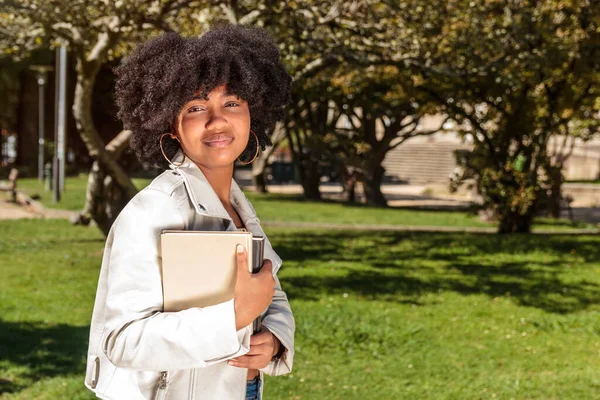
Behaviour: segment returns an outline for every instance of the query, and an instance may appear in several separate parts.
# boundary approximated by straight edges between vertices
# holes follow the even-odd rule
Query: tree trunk
[[[552,167],[549,172],[549,176],[550,186],[547,201],[548,216],[550,216],[557,219],[561,217],[561,210],[562,188],[563,179],[562,170],[562,166],[560,167]]]
[[[499,215],[499,222],[498,233],[502,234],[517,233],[530,233],[533,222],[534,216],[534,209],[532,206],[525,215],[514,212],[508,211]]]
[[[342,197],[346,202],[351,203],[356,203],[356,188],[357,178],[355,170],[353,168],[343,167],[341,169],[341,175],[343,188]]]
[[[252,182],[256,192],[263,193],[267,193],[266,180],[265,174],[268,160],[273,151],[274,146],[265,150],[265,152],[262,152],[252,164]]]
[[[94,125],[92,115],[92,97],[95,80],[100,66],[100,62],[89,62],[82,59],[77,59],[77,80],[74,97],[73,112],[78,131],[90,155],[95,161],[89,176],[86,203],[80,217],[73,222],[84,224],[92,219],[104,233],[108,233],[110,226],[122,208],[138,192],[128,175],[116,160],[122,151],[127,145],[130,133],[126,131],[119,134],[106,148]]]
[[[286,133],[290,144],[293,160],[298,172],[300,183],[303,189],[303,197],[310,200],[321,200],[320,185],[320,175],[318,169],[319,163],[317,157],[311,157],[312,150],[307,146],[305,147],[305,144],[300,142],[300,135],[292,130],[288,130]],[[306,148],[310,149],[309,151],[303,151]]]
[[[299,168],[299,172],[301,184],[303,189],[303,194],[306,199],[311,200],[319,201],[322,199],[319,186],[320,186],[320,175],[318,171],[316,163],[311,163],[309,159],[304,159],[301,163],[303,168]]]
[[[266,193],[268,192],[266,184],[265,170],[263,167],[256,175],[253,167],[252,176],[252,182],[256,192],[261,193]]]
[[[387,202],[381,191],[381,185],[385,171],[384,167],[379,164],[377,166],[371,167],[363,173],[363,177],[362,181],[365,195],[366,203],[373,206],[383,207],[387,207]]]
[[[265,174],[268,163],[268,160],[277,148],[285,136],[285,130],[282,123],[278,123],[274,129],[270,138],[272,145],[259,155],[252,165],[252,181],[256,191],[260,193],[267,193],[266,178]]]
[[[86,202],[83,211],[76,216],[72,223],[86,225],[93,221],[104,234],[106,236],[119,213],[125,206],[129,200],[122,187],[115,183],[114,179],[101,167],[99,162],[95,160],[88,176],[88,182],[86,192]]]

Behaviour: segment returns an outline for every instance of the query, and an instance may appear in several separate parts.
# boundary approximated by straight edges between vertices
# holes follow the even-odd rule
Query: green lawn
[[[505,236],[489,235],[331,231],[268,229],[267,233],[284,262],[279,278],[288,294],[297,320],[295,369],[291,375],[266,379],[265,399],[594,399],[600,392],[600,236]],[[104,239],[95,228],[72,227],[63,220],[0,221],[0,263],[3,275],[0,284],[0,393],[2,399],[93,399],[82,385],[87,336]]]
[[[34,197],[46,207],[75,211],[81,210],[85,202],[85,194],[88,175],[83,173],[76,177],[67,177],[65,183],[65,189],[59,202],[55,203],[53,200],[53,192],[45,190],[44,185],[40,184],[38,178],[27,178],[19,179],[17,183],[17,188],[30,196]],[[134,179],[134,184],[140,189],[146,186],[151,181],[146,179]]]
[[[470,213],[461,211],[447,211],[419,210],[402,208],[378,208],[361,205],[349,205],[337,202],[315,202],[303,200],[300,196],[269,193],[267,195],[248,192],[247,196],[252,203],[262,221],[331,223],[342,224],[377,224],[415,226],[438,226],[463,228],[470,227],[494,227],[495,224],[481,221],[478,217]],[[45,206],[76,211],[81,210],[85,200],[85,191],[87,175],[82,174],[78,177],[67,178],[66,187],[62,201],[56,204],[52,202],[52,193],[44,190],[35,177],[19,180],[19,188],[30,195],[38,195]],[[558,231],[564,231],[572,229],[596,229],[593,225],[580,222],[542,218],[537,220],[533,231],[540,229]],[[133,179],[136,186],[141,189],[149,183],[149,179]]]

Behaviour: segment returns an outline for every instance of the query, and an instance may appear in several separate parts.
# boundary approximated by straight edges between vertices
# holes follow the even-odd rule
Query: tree
[[[437,108],[423,92],[415,88],[410,79],[410,71],[401,70],[395,66],[380,67],[375,65],[360,71],[344,68],[332,80],[337,91],[336,95],[331,96],[330,104],[334,105],[333,115],[343,116],[344,127],[337,123],[329,141],[333,144],[335,151],[342,163],[363,185],[367,204],[386,207],[387,203],[381,191],[385,170],[382,164],[388,152],[401,145],[407,140],[417,136],[429,135],[443,130],[445,119],[434,129],[420,129],[421,119],[428,114],[437,114]]]
[[[72,110],[78,131],[94,163],[90,175],[84,210],[81,215],[81,221],[93,220],[106,235],[122,206],[138,191],[118,160],[119,156],[127,146],[130,132],[122,131],[106,145],[100,137],[92,119],[92,95],[97,75],[102,65],[112,58],[123,55],[137,42],[161,30],[172,30],[171,25],[174,19],[189,17],[188,7],[195,2],[188,0],[159,0],[147,2],[128,0],[116,2],[74,0],[66,7],[64,2],[56,0],[26,0],[16,1],[4,0],[2,4],[2,15],[5,25],[1,38],[5,53],[23,57],[30,49],[68,43],[70,55],[75,59],[77,80]]]
[[[562,206],[562,185],[564,181],[563,170],[566,162],[572,154],[577,142],[583,143],[591,139],[600,129],[600,114],[585,121],[571,120],[569,123],[560,125],[548,144],[547,153],[546,164],[544,168],[548,176],[548,183],[546,191],[546,202],[545,207],[549,216],[560,219]],[[590,111],[592,116],[594,111]]]
[[[258,155],[256,159],[252,164],[252,180],[255,190],[260,193],[267,193],[266,178],[265,174],[269,158],[274,153],[285,137],[285,130],[282,123],[278,123],[275,127],[272,134],[270,136],[272,146],[267,148]]]
[[[383,172],[380,161],[388,150],[387,145],[391,135],[400,135],[399,131],[391,133],[395,126],[389,127],[384,140],[380,143],[369,133],[370,122],[357,131],[367,135],[361,144],[356,134],[351,140],[344,140],[336,129],[337,121],[346,112],[340,107],[348,107],[349,100],[342,100],[343,96],[332,103],[332,98],[340,89],[339,85],[362,85],[362,79],[369,80],[369,68],[381,66],[403,67],[413,54],[411,35],[402,30],[403,24],[402,20],[409,11],[399,12],[397,3],[392,1],[374,2],[369,1],[335,2],[307,1],[302,3],[290,2],[281,8],[278,18],[280,23],[287,28],[285,36],[281,38],[282,51],[295,79],[292,94],[292,102],[286,127],[286,134],[299,174],[305,197],[312,199],[320,199],[319,183],[324,171],[335,164],[335,159],[344,163],[361,158],[353,156],[371,145],[377,147],[371,165],[355,162],[354,166],[366,183],[368,201],[373,204],[384,205],[385,201],[379,189]],[[333,83],[333,77],[348,74],[349,69],[358,72],[347,82]],[[364,88],[360,96],[372,97],[373,86]],[[384,85],[389,88],[394,84],[387,80]],[[347,158],[346,153],[354,155]],[[368,108],[368,101],[363,106]]]
[[[422,54],[428,55],[428,62],[412,64],[421,72],[422,89],[440,102],[448,114],[456,120],[463,135],[473,141],[475,150],[461,160],[465,170],[475,176],[484,207],[492,211],[499,220],[499,233],[528,232],[535,216],[550,189],[557,168],[562,169],[562,162],[553,161],[547,148],[552,137],[571,133],[575,123],[591,126],[600,109],[598,100],[600,61],[598,19],[600,12],[598,3],[584,0],[566,1],[549,0],[541,1],[482,1],[438,2],[425,12],[415,17]]]

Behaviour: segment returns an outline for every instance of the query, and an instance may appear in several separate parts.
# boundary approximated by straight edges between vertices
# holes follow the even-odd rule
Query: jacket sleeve
[[[275,276],[276,285],[273,300],[262,320],[262,325],[268,329],[274,336],[278,338],[285,350],[280,360],[272,361],[264,368],[260,371],[273,376],[282,375],[291,372],[293,363],[294,353],[294,342],[295,322],[292,311],[285,292],[282,290],[280,282],[277,276]]]
[[[155,189],[146,188],[131,201],[118,218],[112,231],[112,247],[108,259],[103,264],[103,268],[108,268],[107,292],[105,308],[105,326],[103,338],[103,349],[108,359],[118,367],[137,370],[158,371],[204,367],[248,352],[251,328],[247,327],[237,332],[236,327],[233,300],[209,307],[188,309],[178,312],[163,312],[161,273],[160,234],[163,229],[183,229],[185,225],[177,204],[169,194]]]

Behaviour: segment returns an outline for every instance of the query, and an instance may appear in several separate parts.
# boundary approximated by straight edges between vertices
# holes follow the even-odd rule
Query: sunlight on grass
[[[494,223],[484,222],[474,215],[463,211],[450,212],[445,211],[420,210],[400,208],[383,208],[369,207],[362,205],[351,205],[329,201],[319,202],[305,201],[299,195],[279,194],[259,194],[249,191],[245,193],[254,206],[261,221],[351,224],[380,224],[402,226],[434,226],[464,228],[471,227],[495,227]],[[75,211],[81,210],[85,201],[85,190],[87,182],[87,175],[82,174],[77,177],[71,177],[67,179],[66,190],[60,203],[53,203],[51,192],[45,191],[42,185],[34,178],[23,179],[19,181],[19,188],[29,194],[38,197],[45,206]],[[573,229],[596,229],[593,225],[582,222],[573,222],[566,220],[557,220],[546,218],[542,218],[537,220],[532,230],[561,231],[567,231]],[[139,190],[150,184],[150,179],[134,179],[134,183]]]
[[[593,399],[599,388],[600,342],[600,236],[514,236],[447,234],[268,229],[267,233],[284,264],[278,275],[289,297],[297,322],[295,365],[291,375],[266,379],[265,399],[478,399],[482,398],[573,399]],[[0,283],[0,390],[2,399],[93,399],[82,385],[88,331],[104,240],[97,230],[70,226],[67,221],[21,221],[0,221],[0,260],[4,277]]]

